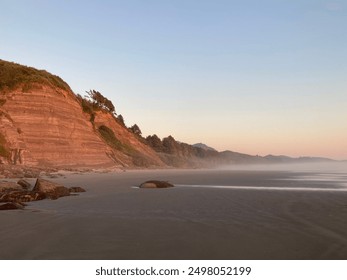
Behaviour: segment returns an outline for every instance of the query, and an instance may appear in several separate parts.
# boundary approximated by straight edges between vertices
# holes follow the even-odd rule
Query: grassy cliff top
[[[52,86],[57,87],[64,90],[71,91],[70,86],[59,77],[48,72],[44,70],[40,70],[30,67],[11,62],[5,61],[0,59],[0,90],[13,89],[20,85],[29,85],[33,83],[39,83]]]

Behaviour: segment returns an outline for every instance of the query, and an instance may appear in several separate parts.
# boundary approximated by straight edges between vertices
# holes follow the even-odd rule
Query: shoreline
[[[46,176],[62,174],[67,174],[94,173],[98,174],[114,172],[116,173],[136,171],[162,171],[171,170],[175,171],[204,170],[226,170],[249,171],[249,170],[258,171],[262,170],[267,171],[275,170],[282,171],[288,171],[292,170],[296,172],[309,171],[316,171],[320,169],[326,170],[326,166],[330,170],[342,169],[342,172],[347,172],[347,161],[320,161],[322,162],[300,163],[281,163],[259,164],[254,163],[244,164],[236,164],[215,166],[205,167],[207,166],[191,167],[174,167],[170,166],[162,167],[157,166],[149,167],[131,167],[127,168],[116,166],[101,167],[91,166],[61,166],[51,167],[33,166],[0,164],[0,180],[7,179],[36,178],[40,176]]]

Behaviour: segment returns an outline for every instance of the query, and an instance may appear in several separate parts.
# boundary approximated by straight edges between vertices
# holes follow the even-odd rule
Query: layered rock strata
[[[93,125],[88,121],[88,116],[84,114],[78,101],[72,93],[59,89],[48,86],[41,85],[37,85],[28,91],[23,91],[19,88],[5,94],[6,102],[0,109],[0,131],[6,140],[7,144],[7,148],[10,152],[10,160],[12,164],[17,164],[47,166],[100,166],[111,165],[115,162],[107,155],[110,150],[95,132]]]

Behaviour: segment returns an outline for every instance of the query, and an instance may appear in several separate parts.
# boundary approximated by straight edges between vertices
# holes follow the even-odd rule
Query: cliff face
[[[4,97],[6,101],[0,108],[0,131],[6,140],[6,147],[12,164],[39,165],[70,166],[86,166],[111,165],[115,161],[106,155],[110,150],[95,132],[92,125],[89,121],[88,116],[84,114],[78,101],[72,93],[64,90],[45,85],[36,84],[29,90],[23,90],[19,87],[6,93]]]
[[[81,100],[74,95],[67,84],[58,77],[50,74],[48,72],[0,60],[0,161],[5,164],[51,167],[104,167],[117,166],[122,167],[147,166],[166,166],[151,148],[143,143],[125,127],[121,125],[111,113],[100,110],[95,112],[92,121],[90,113],[83,112]]]

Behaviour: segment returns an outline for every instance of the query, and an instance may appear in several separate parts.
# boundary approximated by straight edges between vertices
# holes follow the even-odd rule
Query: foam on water
[[[332,187],[327,188],[307,187],[275,187],[255,186],[223,186],[203,185],[176,185],[176,187],[180,187],[201,188],[207,188],[228,189],[232,189],[253,190],[266,190],[287,191],[308,191],[339,192],[347,192],[347,188],[330,188]]]
[[[315,174],[313,175],[303,175],[291,178],[287,178],[279,179],[276,180],[281,180],[308,181],[313,181],[332,182],[330,181],[339,182],[347,182],[347,176],[343,174]]]

